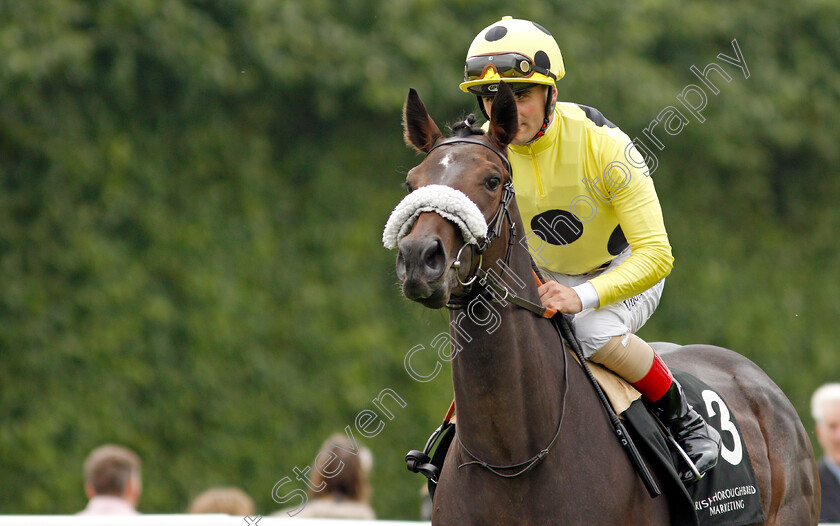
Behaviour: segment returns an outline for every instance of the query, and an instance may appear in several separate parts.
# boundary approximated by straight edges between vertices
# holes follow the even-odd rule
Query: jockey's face
[[[516,136],[514,140],[511,144],[518,145],[524,144],[532,140],[541,129],[545,116],[545,112],[546,94],[547,86],[539,85],[526,90],[515,93],[519,122],[519,128]],[[481,99],[488,117],[490,114],[493,98],[486,97]]]
[[[823,408],[823,416],[820,422],[817,423],[816,430],[817,438],[825,454],[834,460],[834,462],[840,464],[840,402],[826,402]]]

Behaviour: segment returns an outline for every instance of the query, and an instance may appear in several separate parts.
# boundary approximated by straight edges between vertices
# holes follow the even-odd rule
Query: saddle
[[[673,524],[707,526],[732,526],[759,523],[764,520],[758,484],[736,418],[728,409],[721,395],[699,379],[685,372],[671,369],[674,375],[683,387],[689,402],[723,437],[721,461],[698,482],[686,487],[679,476],[682,460],[679,452],[674,450],[664,428],[642,402],[640,393],[624,380],[605,368],[590,362],[589,366],[615,411],[627,425],[627,429],[649,468],[660,482],[669,505]],[[428,477],[428,493],[432,498],[450,445],[456,434],[455,406],[453,401],[442,423],[431,435],[422,451],[412,450],[405,456],[408,470]],[[673,344],[652,344],[658,352],[679,346]]]

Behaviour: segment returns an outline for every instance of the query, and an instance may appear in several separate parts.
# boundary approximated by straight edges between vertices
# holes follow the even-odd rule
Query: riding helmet
[[[550,33],[544,27],[534,22],[507,16],[482,30],[474,39],[467,53],[464,72],[464,81],[459,85],[462,90],[480,96],[494,96],[500,80],[504,80],[516,92],[537,84],[555,87],[555,81],[564,77],[565,71],[561,52],[557,43]]]

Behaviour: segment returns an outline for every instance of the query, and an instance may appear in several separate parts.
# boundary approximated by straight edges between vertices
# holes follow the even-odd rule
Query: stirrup
[[[441,469],[432,462],[431,455],[435,444],[444,432],[454,425],[451,421],[445,420],[439,427],[432,432],[425,445],[423,451],[416,450],[412,450],[407,453],[405,459],[407,469],[414,473],[420,473],[433,483],[437,484]]]
[[[415,473],[421,473],[431,481],[437,483],[439,477],[440,471],[438,467],[431,463],[431,458],[424,452],[417,450],[412,450],[407,453],[405,458],[407,467],[408,470]]]
[[[700,473],[695,464],[693,463],[688,455],[678,443],[672,435],[669,433],[665,435],[670,440],[671,444],[676,450],[689,468],[689,470],[684,472],[680,472],[679,475],[684,484],[693,484],[700,481],[705,475],[705,473]]]

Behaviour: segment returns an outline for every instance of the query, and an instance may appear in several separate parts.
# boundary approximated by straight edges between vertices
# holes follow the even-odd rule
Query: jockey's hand
[[[554,281],[548,281],[538,287],[541,302],[544,307],[555,309],[559,312],[569,314],[575,314],[581,312],[582,308],[582,304],[579,295],[571,288],[563,285]]]

